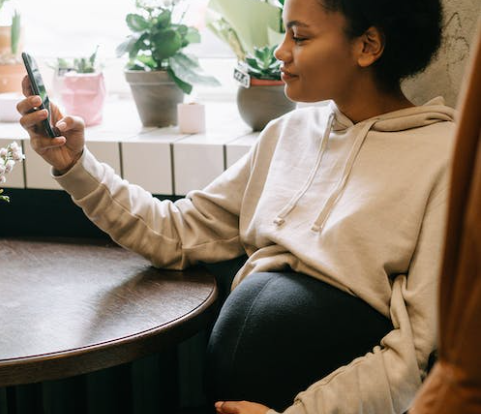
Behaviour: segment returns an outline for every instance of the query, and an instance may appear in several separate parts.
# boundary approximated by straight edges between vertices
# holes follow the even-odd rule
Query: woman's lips
[[[281,69],[281,77],[284,82],[286,82],[292,80],[296,78],[298,78],[298,76],[291,73],[285,70]]]

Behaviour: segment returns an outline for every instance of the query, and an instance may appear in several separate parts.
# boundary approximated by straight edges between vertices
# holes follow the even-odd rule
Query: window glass
[[[18,7],[22,14],[23,24],[26,31],[26,46],[31,52],[41,56],[48,57],[84,55],[92,52],[98,43],[101,48],[101,54],[107,58],[115,57],[115,49],[130,32],[125,22],[125,18],[128,13],[135,12],[135,0],[17,0]],[[190,25],[194,25],[200,29],[202,36],[202,43],[191,47],[192,52],[205,57],[233,57],[230,49],[216,38],[209,30],[204,27],[204,15],[208,0],[183,0],[182,4],[186,11],[184,21]]]
[[[109,93],[130,96],[130,91],[123,75],[123,68],[127,60],[127,55],[120,59],[115,56],[115,48],[131,33],[125,22],[126,15],[136,11],[134,0],[16,0],[5,4],[12,8],[13,4],[21,13],[25,36],[24,49],[33,55],[40,64],[40,68],[46,79],[47,88],[51,90],[53,71],[48,66],[55,63],[57,57],[71,58],[79,56],[89,56],[99,44],[98,56],[103,65]],[[218,88],[195,87],[195,92],[202,97],[210,97],[214,99],[232,99],[237,86],[231,77],[236,57],[227,46],[211,33],[204,25],[204,14],[209,0],[183,0],[182,4],[186,9],[184,23],[196,26],[201,31],[202,43],[189,46],[187,51],[200,57],[202,65],[208,73],[217,77],[223,86]]]

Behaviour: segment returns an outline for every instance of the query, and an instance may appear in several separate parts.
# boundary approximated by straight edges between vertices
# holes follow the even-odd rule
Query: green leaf
[[[189,44],[194,43],[200,43],[201,41],[201,36],[199,32],[196,28],[190,27],[189,26],[188,31],[185,37]]]
[[[255,48],[254,53],[256,58],[257,58],[262,61],[264,60],[266,54],[265,52],[265,48],[261,49],[259,48]]]
[[[137,14],[128,14],[126,18],[126,22],[130,30],[134,32],[141,32],[147,29],[148,29],[149,25],[148,21],[142,16]]]
[[[95,62],[97,54],[99,48],[98,44],[95,51],[90,57],[89,60],[91,66],[93,67],[95,66]]]
[[[190,66],[194,69],[199,69],[197,70],[202,71],[202,69],[200,65],[199,60],[196,56],[189,54],[183,53],[181,52],[177,58],[182,59],[185,63],[185,64]]]
[[[66,69],[71,68],[71,64],[66,59],[62,58],[57,58],[57,64],[58,68],[62,69]]]
[[[10,198],[7,196],[5,196],[1,195],[4,191],[3,189],[0,189],[0,197],[0,201],[10,202]]]
[[[188,28],[186,25],[180,24],[178,25],[172,25],[172,29],[177,31],[181,36],[186,36],[188,32]]]
[[[167,10],[165,10],[157,17],[157,21],[155,25],[157,28],[162,29],[168,28],[171,24],[171,20],[172,14],[171,16],[171,11]]]
[[[129,35],[124,42],[119,45],[116,49],[116,54],[117,58],[119,58],[132,49],[137,41],[139,37],[135,35]]]
[[[156,63],[154,59],[153,60],[151,56],[144,55],[140,55],[134,60],[135,59],[130,60],[126,66],[126,69],[131,70],[146,71],[150,71],[155,70],[158,68]]]
[[[251,68],[260,70],[261,68],[261,66],[259,65],[257,60],[253,58],[247,57],[246,60],[247,63]]]
[[[220,86],[219,81],[213,77],[202,73],[198,64],[195,60],[188,56],[182,53],[178,53],[169,59],[169,66],[176,77],[186,83],[193,84],[202,84],[208,86]]]
[[[141,55],[137,57],[137,62],[139,62],[144,66],[144,70],[155,70],[159,68],[159,67],[157,63],[153,58],[152,56],[148,55]]]
[[[21,18],[19,13],[15,10],[14,15],[12,19],[11,30],[11,50],[12,54],[16,55],[18,51],[18,47],[20,39],[21,31]]]
[[[146,44],[145,42],[148,37],[148,33],[143,33],[140,37],[131,47],[129,53],[129,59],[133,59],[138,55],[141,50],[147,50],[150,48]]]
[[[248,72],[249,74],[254,76],[255,78],[259,78],[261,76],[265,75],[262,70],[258,69],[249,68]]]
[[[182,45],[182,38],[178,33],[173,30],[166,30],[158,33],[151,38],[152,44],[152,53],[155,59],[159,62],[173,56],[181,49]]]
[[[279,80],[280,78],[280,62],[275,58],[274,54],[276,46],[271,47],[267,46],[263,48],[254,48],[254,56],[248,55],[245,60],[249,74],[256,78],[264,79]]]
[[[170,75],[174,81],[184,93],[189,94],[192,92],[193,88],[192,84],[185,82],[176,76],[176,75],[170,67],[167,70]]]
[[[142,64],[142,65],[133,62],[129,62],[126,66],[127,71],[128,70],[131,70],[146,71],[146,66]]]

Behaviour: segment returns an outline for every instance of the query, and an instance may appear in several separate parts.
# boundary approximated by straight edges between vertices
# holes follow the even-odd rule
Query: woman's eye
[[[296,44],[299,44],[306,40],[306,38],[299,37],[295,36],[292,37],[292,38]]]

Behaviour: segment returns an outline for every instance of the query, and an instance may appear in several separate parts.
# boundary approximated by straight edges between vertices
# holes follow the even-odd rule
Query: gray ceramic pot
[[[248,89],[240,86],[237,93],[237,104],[239,112],[243,120],[256,131],[262,130],[270,120],[277,118],[296,108],[296,103],[291,101],[285,96],[283,83],[280,85],[251,85]]]
[[[176,85],[170,76],[166,71],[154,71],[150,72],[125,70],[125,75],[126,79],[130,86],[137,109],[143,125],[148,126],[164,127],[173,125],[177,125],[177,104],[183,102],[184,94],[182,90]]]

